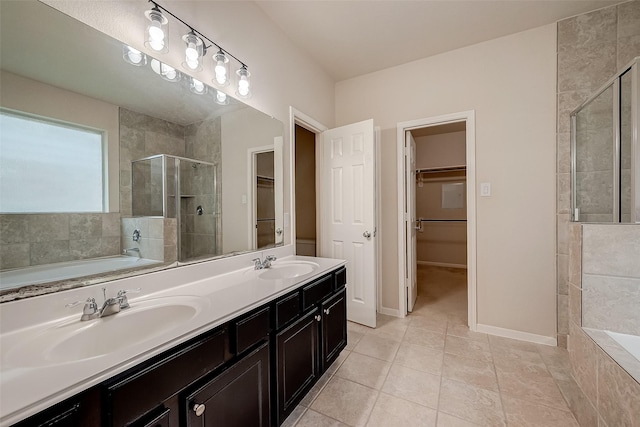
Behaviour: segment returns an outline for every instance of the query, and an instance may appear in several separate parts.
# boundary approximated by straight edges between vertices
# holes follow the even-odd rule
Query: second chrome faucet
[[[271,263],[277,259],[276,257],[277,256],[269,255],[263,260],[259,259],[261,258],[256,258],[252,260],[254,263],[254,269],[257,270],[269,268],[271,267]]]

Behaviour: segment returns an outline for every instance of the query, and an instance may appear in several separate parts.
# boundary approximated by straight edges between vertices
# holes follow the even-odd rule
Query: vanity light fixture
[[[216,95],[215,99],[217,104],[222,105],[227,105],[229,102],[228,97],[226,93],[218,90],[216,90]]]
[[[125,44],[123,47],[123,59],[128,63],[135,66],[143,66],[147,64],[147,58],[145,54],[140,51]]]
[[[214,73],[215,71],[215,77],[214,82],[221,86],[226,86],[229,82],[229,59],[221,49],[214,55],[213,59],[215,64]]]
[[[181,78],[181,73],[174,68],[155,59],[151,59],[151,68],[165,80],[172,82],[178,82]]]
[[[155,6],[151,9],[146,11],[145,15],[149,22],[146,28],[145,46],[146,45],[155,51],[166,53],[168,50],[168,44],[166,40],[168,39],[168,20],[162,13],[157,4],[152,2]]]
[[[165,14],[174,18],[188,28],[189,32],[181,38],[186,43],[185,54],[185,59],[182,66],[191,71],[200,71],[203,67],[202,59],[206,54],[208,48],[215,46],[218,50],[213,59],[215,77],[213,81],[219,86],[225,86],[230,82],[229,62],[231,57],[242,66],[236,73],[238,82],[236,94],[243,99],[251,97],[250,80],[250,74],[246,64],[171,12],[153,0],[148,0],[154,6],[144,14],[149,21],[145,41],[145,45],[158,52],[168,52],[168,20]],[[164,78],[170,81],[177,81],[166,77],[167,73],[159,72]],[[177,80],[181,74],[172,68],[177,74]],[[205,45],[205,41],[210,42],[209,46]]]
[[[184,67],[193,71],[201,71],[202,69],[201,59],[204,55],[204,44],[201,38],[197,36],[192,29],[189,33],[185,34],[182,38],[186,45],[185,54],[185,60],[183,64]]]
[[[242,67],[235,72],[238,76],[238,80],[237,93],[239,97],[243,98],[247,98],[251,96],[250,87],[250,73],[247,68],[246,65],[242,64]]]
[[[196,94],[201,95],[205,94],[209,91],[208,90],[207,86],[202,82],[192,77],[191,79],[190,86],[190,91]]]

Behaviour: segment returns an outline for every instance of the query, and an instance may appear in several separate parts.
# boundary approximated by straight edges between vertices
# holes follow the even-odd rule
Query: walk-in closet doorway
[[[451,310],[467,315],[469,328],[474,331],[476,325],[475,272],[475,182],[474,115],[472,111],[457,114],[403,123],[398,123],[399,179],[399,204],[401,208],[399,230],[399,247],[406,249],[399,254],[401,314],[410,314],[416,304],[421,305],[432,303],[435,298],[450,300]]]

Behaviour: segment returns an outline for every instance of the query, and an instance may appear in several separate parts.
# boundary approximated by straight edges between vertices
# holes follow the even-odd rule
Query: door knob
[[[371,237],[371,233],[369,231],[365,231],[363,234],[363,238],[364,237],[369,240]]]
[[[197,416],[199,417],[205,413],[206,407],[204,404],[196,404],[198,403],[194,404],[192,408],[196,415]]]

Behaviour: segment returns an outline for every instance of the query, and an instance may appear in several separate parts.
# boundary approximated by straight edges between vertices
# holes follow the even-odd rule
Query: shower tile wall
[[[557,145],[557,244],[558,336],[559,345],[566,346],[569,329],[568,314],[568,257],[569,253],[568,232],[570,217],[570,112],[583,102],[634,57],[640,55],[640,0],[635,0],[564,20],[558,23],[558,42]]]
[[[172,218],[150,217],[137,217],[133,218],[122,218],[121,233],[123,248],[136,248],[140,249],[140,257],[159,261],[172,262],[177,260],[176,241],[177,243],[177,231],[176,219]],[[141,238],[138,242],[133,241],[132,236],[135,229],[139,230]]]
[[[116,255],[120,254],[120,213],[60,213],[58,214],[8,214],[0,215],[0,269],[8,269],[90,258]]]
[[[131,161],[158,154],[167,154],[185,157],[185,146],[185,131],[183,126],[122,108],[120,108],[120,196],[121,212],[123,216],[132,216],[131,177]],[[151,191],[161,192],[161,187],[149,185],[144,186],[149,198],[144,198],[149,204],[151,210]],[[147,176],[151,177],[151,170]],[[137,201],[141,203],[146,203],[146,201]]]
[[[640,384],[606,352],[582,329],[583,321],[589,323],[593,313],[589,313],[594,307],[588,300],[594,296],[589,293],[602,291],[603,287],[615,286],[619,274],[639,275],[637,260],[640,225],[603,225],[571,223],[569,243],[569,330],[569,351],[572,374],[559,381],[560,388],[571,409],[581,426],[636,426],[640,416]],[[608,309],[610,320],[617,321],[606,300],[617,297],[615,292],[599,302]],[[622,303],[621,311],[629,309],[628,313],[637,317],[637,308]],[[636,291],[634,298],[636,307],[638,295]],[[626,357],[632,357],[624,352]],[[589,278],[596,278],[595,282]]]
[[[185,198],[181,202],[181,235],[183,252],[182,259],[210,255],[218,255],[222,247],[221,210],[220,205],[222,186],[221,174],[222,168],[203,165],[192,166],[188,164],[182,170],[183,176],[182,183],[188,183],[189,187],[183,189],[182,193],[194,196]],[[221,119],[217,117],[193,124],[185,127],[186,157],[205,161],[221,165]],[[197,206],[202,206],[203,214],[197,215]],[[214,181],[216,184],[215,191],[213,185]]]

